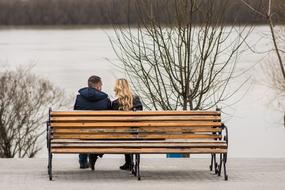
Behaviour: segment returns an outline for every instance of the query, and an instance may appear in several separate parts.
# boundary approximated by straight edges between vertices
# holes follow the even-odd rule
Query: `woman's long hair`
[[[116,82],[114,90],[115,92],[116,97],[118,97],[119,109],[120,110],[122,110],[127,111],[132,109],[133,105],[133,95],[132,91],[131,91],[127,80],[125,79],[117,79]]]

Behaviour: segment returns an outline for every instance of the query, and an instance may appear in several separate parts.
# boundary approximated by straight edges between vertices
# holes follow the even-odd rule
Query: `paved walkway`
[[[84,190],[95,189],[105,190],[146,189],[161,189],[165,190],[172,189],[191,189],[224,190],[222,189],[257,190],[281,190],[285,190],[285,158],[281,159],[229,159],[228,166],[229,181],[224,181],[222,176],[218,177],[210,173],[208,169],[209,159],[176,159],[154,158],[142,158],[141,163],[141,168],[142,180],[138,181],[127,172],[118,170],[118,166],[122,163],[122,159],[106,158],[100,159],[96,165],[96,171],[78,169],[78,164],[76,159],[68,158],[54,158],[54,181],[49,181],[46,168],[47,159],[0,159],[0,189],[7,190],[19,189],[24,190],[40,190],[44,189],[61,190],[67,189],[71,190],[80,189]]]

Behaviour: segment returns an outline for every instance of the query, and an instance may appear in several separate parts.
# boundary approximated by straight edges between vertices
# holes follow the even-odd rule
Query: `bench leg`
[[[215,169],[214,167],[215,171],[214,169],[216,175],[217,173],[218,175],[218,168],[217,157],[215,153],[214,155],[214,165]]]
[[[222,175],[221,174],[222,166],[224,170],[224,179],[227,180],[228,180],[228,177],[226,167],[227,157],[227,153],[222,153],[224,154],[220,154],[220,162],[218,172],[218,176]]]
[[[224,179],[227,180],[228,180],[228,177],[226,169],[227,155],[227,153],[224,153],[223,156],[223,160],[224,174]]]
[[[136,171],[136,175],[139,181],[140,179],[141,181],[140,170],[140,165],[139,167],[140,163],[140,154],[135,154],[136,158],[136,162],[135,167]]]
[[[218,169],[218,173],[217,173],[219,177],[221,174],[222,167],[223,161],[223,157],[221,153],[220,155],[220,162],[218,166],[219,167]]]
[[[52,155],[53,154],[49,153],[48,160],[48,171],[49,179],[51,182],[52,178]]]

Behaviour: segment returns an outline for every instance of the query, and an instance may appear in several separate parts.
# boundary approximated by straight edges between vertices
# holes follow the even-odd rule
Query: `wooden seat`
[[[85,153],[112,154],[120,154],[129,153],[135,155],[134,172],[140,180],[139,166],[140,154],[154,154],[177,153],[204,154],[211,154],[211,170],[214,167],[215,172],[220,176],[222,164],[224,168],[225,179],[227,179],[226,166],[228,143],[227,135],[222,134],[225,127],[221,122],[221,113],[218,111],[126,111],[50,111],[47,127],[47,139],[49,154],[49,175],[52,180],[52,154]],[[220,163],[216,164],[216,157],[217,153],[220,157]]]

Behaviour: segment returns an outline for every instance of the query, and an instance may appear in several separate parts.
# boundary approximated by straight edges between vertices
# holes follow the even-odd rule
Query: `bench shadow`
[[[126,171],[114,170],[98,170],[94,171],[88,170],[71,170],[67,171],[53,171],[53,181],[70,181],[74,182],[79,181],[92,182],[96,181],[100,182],[105,181],[117,181],[124,182],[137,181],[137,177],[133,176],[130,172]],[[171,182],[180,181],[178,182],[185,181],[222,181],[224,180],[223,176],[217,176],[212,172],[204,170],[195,170],[183,171],[179,170],[159,171],[141,170],[141,181],[173,181]],[[48,175],[47,178],[48,180]]]
[[[176,170],[172,170],[170,171],[143,171],[142,170],[141,175],[144,180],[154,180],[175,181],[216,181],[223,180],[223,177],[220,177],[216,175],[212,172],[203,170],[192,170],[186,171]]]

